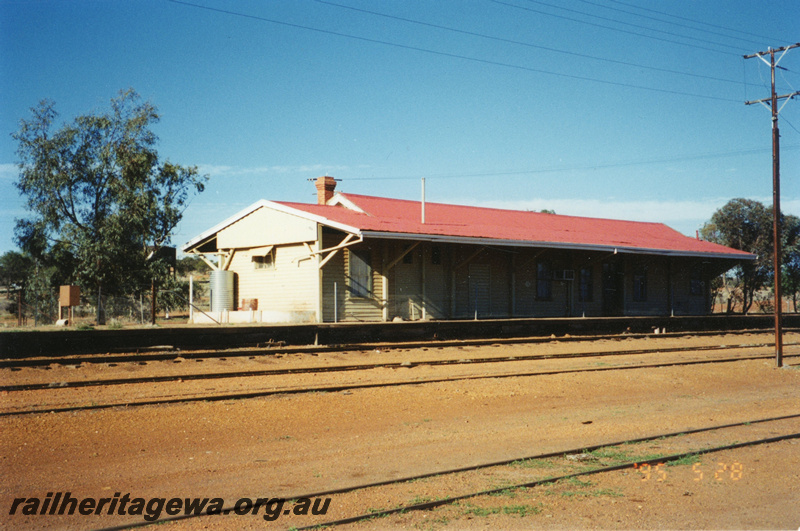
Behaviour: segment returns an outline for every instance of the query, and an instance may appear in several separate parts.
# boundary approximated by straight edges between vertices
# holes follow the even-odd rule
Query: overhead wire
[[[583,24],[655,40],[694,48],[697,44],[692,44],[627,30],[556,14],[499,0],[492,0],[496,4],[503,5],[514,8],[543,15],[567,20]],[[640,26],[590,14],[534,0],[524,0],[531,3],[543,5],[572,12],[578,13],[603,20],[608,20],[619,24],[637,27],[660,33],[677,36],[671,33]],[[725,47],[731,49],[740,50],[740,53],[728,52],[709,48],[708,51],[714,52],[727,55],[737,56],[746,50],[719,43],[696,38],[676,35],[680,37]]]
[[[788,70],[784,68],[777,69],[778,73],[779,73],[781,78],[787,85],[791,90],[791,92],[797,92],[797,90],[793,84],[788,80],[784,73],[788,71]]]
[[[800,130],[796,127],[788,120],[784,117],[780,119],[783,121],[781,122],[787,123],[795,132],[800,133]],[[783,150],[787,149],[784,147],[782,147]]]
[[[394,47],[402,49],[462,60],[482,64],[548,75],[582,81],[586,81],[625,88],[643,90],[653,92],[691,97],[717,101],[738,102],[738,100],[705,94],[690,93],[681,91],[620,82],[557,72],[510,63],[497,61],[454,53],[441,51],[361,36],[299,24],[283,21],[266,17],[198,4],[184,0],[166,0],[172,3],[210,11],[274,24],[349,39]]]
[[[670,163],[751,155],[763,153],[771,153],[771,148],[754,148],[752,149],[705,153],[655,159],[609,163],[579,165],[532,169],[491,172],[456,173],[376,177],[343,178],[342,181],[393,180],[415,180],[423,177],[433,179],[440,179],[507,176],[540,174],[573,171],[595,170],[646,165]],[[800,144],[784,146],[781,148],[788,151],[800,148]]]
[[[678,19],[697,23],[703,25],[716,28],[752,36],[772,41],[774,38],[760,35],[741,30],[730,28],[727,27],[693,19],[656,10],[629,3],[623,2],[619,0],[607,0],[610,2],[638,9],[645,11],[659,14]]]
[[[422,21],[374,11],[341,4],[325,0],[313,0],[321,4],[371,15],[446,31],[504,43],[517,45],[587,59],[655,71],[735,84],[739,84],[739,80],[728,79],[712,76],[674,70],[620,60],[601,57],[544,46],[522,41],[500,37]]]
[[[701,31],[726,38],[739,40],[753,44],[762,45],[762,41],[756,41],[739,37],[736,37],[717,32],[705,30],[684,24],[646,15],[639,14],[632,11],[619,8],[615,8],[610,6],[589,0],[577,0],[577,1],[609,10],[623,13],[659,22],[689,29],[696,31]]]
[[[225,9],[206,6],[182,0],[167,0],[173,3],[284,26],[346,38],[485,64],[586,81],[638,89],[721,101],[738,102],[738,100],[630,84],[527,67],[510,63],[501,62],[376,39],[258,16]],[[314,0],[319,3],[363,13],[467,35],[525,46],[597,60],[662,71],[669,73],[707,78],[718,81],[737,83],[738,81],[669,70],[566,51],[484,34],[353,7],[335,3],[328,0]],[[429,176],[435,178],[451,178],[519,175],[593,169],[602,169],[638,165],[653,164],[752,154],[764,150],[755,149],[716,153],[690,155],[685,157],[580,166],[483,173],[435,175]],[[370,177],[347,179],[350,180],[375,180],[418,179],[419,175],[402,177]],[[787,146],[783,149],[795,149],[800,146]],[[496,3],[505,3],[498,0],[492,0]],[[506,4],[512,7],[520,7],[510,4]],[[794,130],[794,125],[787,122]],[[747,86],[745,79],[745,95]]]

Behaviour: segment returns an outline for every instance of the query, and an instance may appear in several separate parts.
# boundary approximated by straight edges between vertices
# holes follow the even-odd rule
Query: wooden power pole
[[[771,68],[771,96],[767,98],[745,102],[746,105],[761,103],[771,111],[772,129],[773,164],[773,206],[774,272],[775,344],[776,362],[778,367],[783,367],[782,316],[781,270],[780,184],[780,161],[778,115],[785,104],[792,98],[800,93],[800,91],[778,96],[775,90],[775,70],[778,63],[789,49],[800,47],[800,43],[791,45],[743,56],[747,59],[757,57],[766,63]],[[788,100],[778,109],[778,102],[781,98]],[[781,53],[776,61],[775,53]],[[769,61],[764,57],[769,56]]]

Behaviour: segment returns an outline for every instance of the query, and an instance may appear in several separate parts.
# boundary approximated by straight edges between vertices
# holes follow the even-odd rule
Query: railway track
[[[581,485],[580,478],[616,471],[627,471],[652,475],[654,481],[660,481],[658,475],[666,475],[666,467],[674,463],[690,465],[695,472],[701,456],[720,452],[800,439],[800,413],[676,431],[526,456],[387,480],[289,496],[284,499],[335,497],[352,499],[331,506],[351,507],[350,501],[364,497],[371,491],[382,488],[380,499],[393,502],[397,491],[393,492],[390,487],[402,485],[405,497],[425,480],[432,480],[434,485],[424,484],[426,492],[441,485],[464,484],[468,487],[460,492],[434,499],[413,498],[410,503],[401,503],[379,509],[371,507],[357,514],[341,515],[327,519],[319,518],[309,525],[291,528],[300,530],[326,528],[417,511],[428,511],[486,496],[505,495],[523,489],[529,489],[571,481]],[[469,489],[477,485],[496,478],[504,473],[509,477],[539,476],[488,488]],[[207,512],[161,519],[158,523],[172,522],[215,514]],[[719,442],[698,446],[686,436],[700,434]],[[663,448],[666,440],[672,452],[659,455],[641,454],[653,447]],[[114,531],[149,525],[155,522],[136,522],[104,529]],[[730,474],[734,479],[741,478],[745,468],[732,467]],[[461,481],[447,481],[450,476],[472,475]],[[222,514],[232,514],[238,509],[234,506],[222,508]],[[736,437],[748,437],[748,441],[741,441]],[[780,434],[774,436],[775,430],[781,430]]]
[[[495,345],[544,344],[553,342],[588,343],[601,340],[621,341],[626,339],[700,337],[706,336],[764,334],[763,330],[747,330],[697,332],[677,332],[657,334],[625,334],[582,336],[504,338],[465,340],[444,340],[428,342],[369,343],[334,345],[311,345],[296,347],[285,346],[278,343],[250,348],[203,350],[189,351],[177,349],[170,345],[155,346],[127,353],[115,353],[91,355],[72,355],[64,356],[54,355],[20,358],[0,359],[0,368],[16,369],[34,367],[46,367],[54,364],[76,366],[83,364],[132,363],[145,364],[149,362],[174,360],[176,356],[194,360],[254,357],[263,355],[312,354],[343,352],[361,352],[379,349],[383,350],[416,349],[420,348],[435,349],[450,347],[488,346]],[[786,333],[797,330],[785,328]]]
[[[771,359],[771,353],[750,356],[716,357],[665,362],[607,365],[599,366],[595,365],[569,368],[507,372],[485,372],[452,376],[355,383],[351,382],[326,385],[302,386],[280,386],[243,392],[225,392],[210,394],[186,394],[182,396],[160,397],[151,399],[115,401],[86,405],[60,406],[0,412],[0,417],[7,416],[46,413],[59,413],[120,407],[136,407],[208,401],[236,400],[281,395],[326,392],[339,392],[373,388],[453,382],[496,378],[529,377],[574,373],[627,370],[733,362],[750,360]],[[637,349],[599,353],[589,352],[501,357],[482,357],[454,360],[427,360],[399,363],[383,363],[356,365],[216,373],[161,376],[134,378],[48,383],[25,384],[0,387],[0,391],[11,393],[30,391],[56,391],[72,388],[177,382],[199,380],[234,378],[266,377],[287,375],[365,371],[380,368],[398,369],[419,366],[470,366],[543,360],[598,358],[609,356],[638,356],[667,353],[714,352],[771,347],[770,343],[722,345],[699,347],[648,349]],[[786,359],[800,356],[786,354]],[[785,346],[795,346],[800,343],[789,343]]]
[[[21,407],[47,412],[61,404],[81,406],[94,399],[101,404],[64,410],[99,409],[162,395],[155,403],[246,398],[249,390],[259,396],[374,387],[372,391],[175,407],[110,410],[101,414],[34,415],[2,419],[14,441],[19,482],[49,474],[54,490],[76,489],[76,478],[86,477],[86,492],[115,487],[116,478],[130,475],[130,489],[162,495],[154,486],[178,493],[221,496],[232,520],[215,515],[182,524],[190,528],[263,525],[264,506],[243,522],[236,496],[276,495],[286,499],[332,497],[329,514],[282,515],[271,525],[287,528],[346,525],[372,518],[389,517],[368,526],[437,528],[447,517],[457,526],[482,508],[541,507],[542,515],[503,516],[470,524],[510,523],[537,527],[546,524],[545,516],[563,517],[576,506],[561,493],[567,489],[617,490],[619,498],[588,499],[583,508],[619,502],[611,518],[625,517],[627,510],[644,516],[661,508],[660,501],[713,503],[708,492],[722,492],[792,484],[799,462],[794,452],[800,433],[800,409],[797,405],[797,360],[788,371],[773,368],[770,344],[763,337],[692,340],[700,348],[676,349],[689,341],[604,342],[596,347],[618,350],[579,357],[588,346],[579,344],[431,351],[364,353],[356,355],[288,356],[281,360],[191,363],[160,363],[138,373],[164,377],[169,372],[238,370],[243,368],[304,369],[300,365],[364,362],[360,371],[333,371],[300,377],[284,374],[235,379],[223,374],[218,383],[181,385],[168,381],[147,383],[4,392],[5,409]],[[80,371],[56,366],[50,371],[26,369],[18,374],[17,384],[40,378],[96,379],[137,375],[137,367],[94,367]],[[719,460],[746,464],[745,481],[723,488],[693,488],[693,462],[713,478]],[[95,519],[91,527],[120,524],[120,529],[151,523],[129,516]],[[78,449],[74,466],[65,469],[60,457]],[[212,387],[215,396],[179,396]],[[667,490],[676,496],[647,497],[642,493]],[[439,367],[422,367],[429,358],[445,358]],[[657,473],[669,473],[669,483],[655,484]],[[641,483],[645,467],[653,475],[652,484]],[[701,365],[683,369],[647,370],[676,365]],[[582,372],[595,374],[549,377],[545,375]],[[697,497],[691,500],[681,497],[685,487]],[[460,383],[409,387],[435,381]],[[800,350],[794,343],[786,350],[795,356]],[[257,389],[275,384],[295,388]],[[704,460],[695,456],[722,451]],[[212,482],[216,492],[203,492]],[[533,377],[492,381],[522,375]]]
[[[621,470],[630,469],[637,469],[644,465],[651,467],[663,465],[701,455],[771,443],[800,438],[800,431],[788,434],[758,439],[753,441],[722,445],[698,450],[663,456],[657,458],[594,468],[582,472],[570,473],[538,480],[472,492],[442,499],[364,513],[334,520],[329,520],[310,526],[297,527],[297,531],[331,527],[389,516],[395,514],[413,511],[428,511],[445,505],[449,505],[473,498],[498,494],[519,489],[538,487],[572,479]],[[579,453],[566,451],[564,455],[582,455],[586,451]],[[602,450],[606,447],[592,448],[588,451]],[[528,459],[541,459],[545,456]],[[630,444],[630,442],[622,442],[621,444]]]
[[[218,372],[214,373],[196,373],[145,377],[70,381],[8,385],[0,386],[0,392],[9,392],[84,387],[107,386],[200,380],[213,380],[217,379],[302,374],[344,372],[367,370],[379,368],[399,369],[423,365],[430,366],[441,366],[467,364],[507,363],[538,360],[581,358],[592,358],[684,352],[705,351],[721,351],[772,347],[775,343],[748,343],[733,345],[716,345],[710,346],[620,350],[608,352],[580,352],[561,354],[537,354],[502,357],[497,356],[454,359],[428,359],[411,362],[379,363],[292,368]],[[784,346],[796,346],[800,343],[784,343]]]

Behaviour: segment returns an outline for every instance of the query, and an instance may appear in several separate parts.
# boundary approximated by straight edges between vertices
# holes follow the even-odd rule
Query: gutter
[[[362,230],[361,233],[364,237],[388,239],[422,241],[444,243],[453,243],[479,245],[502,245],[516,247],[529,247],[587,251],[592,251],[684,257],[713,258],[740,260],[755,260],[757,256],[750,253],[735,254],[694,251],[687,251],[606,245],[563,243],[555,242],[499,239],[470,237],[457,237],[441,235],[399,233]]]

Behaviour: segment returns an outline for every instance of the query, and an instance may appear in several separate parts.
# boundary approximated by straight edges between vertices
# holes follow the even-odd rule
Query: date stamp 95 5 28
[[[737,462],[730,463],[718,462],[712,466],[696,463],[692,464],[693,481],[698,482],[706,482],[711,481],[719,483],[724,482],[735,482],[741,480],[744,474],[744,464]],[[668,475],[665,463],[650,464],[644,463],[642,464],[635,464],[634,467],[641,475],[641,481],[651,481],[662,482],[667,480]]]

